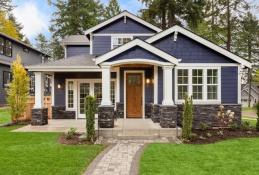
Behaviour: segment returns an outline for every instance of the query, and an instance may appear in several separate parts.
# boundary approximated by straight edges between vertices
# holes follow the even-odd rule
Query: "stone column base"
[[[176,127],[177,115],[177,106],[165,106],[161,105],[160,108],[160,126],[163,128],[174,128]]]
[[[102,128],[114,128],[114,106],[99,106],[98,111],[98,117],[99,127]]]
[[[35,108],[31,110],[33,111],[32,112],[31,125],[44,125],[48,124],[48,108]]]
[[[152,105],[151,118],[154,123],[159,123],[160,121],[160,105],[156,104],[154,104]]]

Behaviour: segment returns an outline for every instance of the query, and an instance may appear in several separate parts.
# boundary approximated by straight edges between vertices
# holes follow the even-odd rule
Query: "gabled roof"
[[[242,58],[215,44],[201,37],[186,29],[182,27],[176,25],[155,35],[145,40],[147,41],[145,42],[152,43],[172,33],[177,32],[178,32],[198,42],[215,51],[245,66],[249,68],[253,67],[252,66],[252,63]]]
[[[23,46],[30,49],[42,54],[43,55],[48,56],[46,57],[50,57],[50,55],[48,55],[33,47],[23,42],[16,39],[5,34],[1,32],[0,31],[0,36],[4,37],[12,41],[13,42],[14,42]]]
[[[137,38],[123,45],[112,50],[111,51],[96,58],[96,64],[99,64],[106,61],[107,60],[128,50],[136,46],[138,46],[160,57],[172,63],[177,65],[178,63],[178,59],[169,54],[149,44],[144,41]]]
[[[62,39],[61,44],[64,45],[90,45],[89,39],[84,35],[69,35]]]
[[[99,24],[91,28],[86,31],[85,30],[85,35],[86,35],[95,31],[115,21],[116,20],[121,18],[125,16],[130,18],[134,20],[151,29],[157,32],[163,31],[161,29],[149,23],[127,11],[124,11],[119,14]]]

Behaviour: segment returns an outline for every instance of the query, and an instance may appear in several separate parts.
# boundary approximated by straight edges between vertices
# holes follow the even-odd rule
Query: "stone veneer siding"
[[[114,110],[114,106],[99,106],[98,111],[98,123],[100,128],[113,128],[114,126],[114,116],[115,112]]]
[[[201,123],[204,123],[208,125],[208,127],[215,127],[219,126],[219,123],[217,119],[217,115],[219,110],[219,106],[221,105],[194,105],[193,108],[193,127],[196,128],[200,128]],[[224,107],[224,111],[230,110],[235,113],[235,115],[234,122],[239,125],[241,124],[241,105],[235,104],[222,104]],[[178,105],[178,113],[177,115],[178,119],[178,123],[181,127],[182,115],[183,109],[183,105]]]
[[[66,107],[64,106],[52,106],[52,119],[74,119],[76,118],[76,114],[75,111],[66,111]]]
[[[32,112],[31,125],[44,125],[48,124],[48,108],[41,108],[39,109],[32,109]]]

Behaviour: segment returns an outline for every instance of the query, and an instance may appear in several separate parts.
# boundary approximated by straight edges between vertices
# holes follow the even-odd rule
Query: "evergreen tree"
[[[0,3],[0,10],[6,11],[7,12],[12,10],[13,8],[13,6],[11,4],[11,0],[1,0]]]
[[[248,60],[255,63],[258,63],[259,59],[259,31],[259,20],[253,15],[249,12],[242,18],[242,19],[239,23],[238,28],[238,32],[236,32],[233,38],[233,40],[235,47],[235,52],[239,55]],[[250,107],[251,99],[251,95],[252,73],[252,69],[249,69],[247,74],[249,87],[248,92],[249,96],[248,97],[248,107]]]
[[[202,19],[203,15],[202,11],[205,4],[205,0],[188,1],[184,0],[140,0],[146,5],[147,9],[142,9],[140,10],[142,18],[147,21],[164,29],[168,28],[176,24],[180,24],[184,21],[187,23],[190,28],[195,28]]]
[[[46,37],[42,34],[38,34],[35,39],[36,41],[36,48],[42,52],[48,55],[52,54],[51,53],[50,43],[49,42]]]
[[[23,41],[24,43],[26,40],[25,36],[22,32],[23,27],[21,23],[19,23],[13,14],[9,14],[9,17],[8,17],[11,22],[12,20],[12,22],[14,25],[17,31],[19,36],[19,40]]]
[[[52,42],[54,58],[58,59],[63,58],[63,53],[62,48],[59,43],[64,36],[70,35],[83,34],[84,31],[93,26],[103,19],[102,17],[103,11],[103,7],[98,0],[70,0],[66,1],[58,0],[54,2],[48,1],[58,9],[53,13],[53,17],[51,21],[50,31],[52,32],[53,36]]]
[[[110,0],[109,3],[105,8],[104,19],[106,20],[120,13],[121,11],[120,7],[117,0]]]
[[[8,19],[6,13],[2,11],[0,11],[0,32],[1,32],[9,36],[19,40],[20,38],[19,39],[19,34],[17,30],[16,29],[15,25],[12,21]]]

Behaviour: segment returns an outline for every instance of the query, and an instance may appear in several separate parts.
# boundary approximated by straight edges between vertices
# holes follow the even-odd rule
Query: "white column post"
[[[158,66],[154,65],[154,80],[153,84],[154,88],[154,104],[158,104]]]
[[[173,90],[172,86],[173,86],[172,72],[173,66],[163,66],[163,99],[162,104],[165,105],[174,105],[174,103],[172,97]]]
[[[51,80],[51,92],[52,102],[52,106],[55,106],[55,73],[53,73],[51,77],[52,77]]]
[[[34,108],[43,108],[44,106],[44,74],[41,72],[37,72],[33,73],[35,74],[35,103]]]
[[[111,103],[110,92],[110,66],[102,66],[102,98],[101,105],[105,106],[113,104]]]
[[[116,102],[120,102],[120,67],[118,67],[116,73]]]

